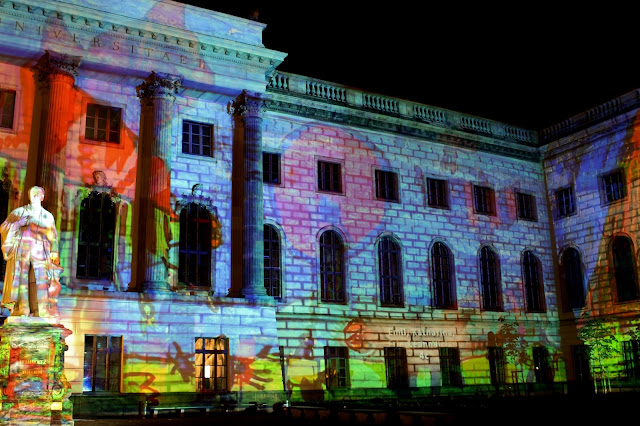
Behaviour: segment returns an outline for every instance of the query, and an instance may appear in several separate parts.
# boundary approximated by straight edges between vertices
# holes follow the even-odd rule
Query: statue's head
[[[38,186],[33,186],[30,190],[30,200],[33,202],[34,199],[38,199],[41,203],[43,201],[45,194],[45,192],[43,188]]]

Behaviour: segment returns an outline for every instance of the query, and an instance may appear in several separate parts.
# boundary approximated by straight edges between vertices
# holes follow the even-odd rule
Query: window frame
[[[344,176],[344,162],[339,160],[319,158],[316,158],[316,190],[322,193],[342,195],[344,194],[344,184],[343,180]],[[321,165],[328,165],[337,167],[338,177],[330,176],[329,183],[329,188],[325,188],[323,184],[326,183],[327,179],[321,179],[324,172],[321,171]],[[333,170],[328,173],[332,174],[336,172]],[[335,185],[339,185],[336,190]]]
[[[443,209],[448,209],[450,208],[448,180],[432,177],[427,177],[426,180],[427,204],[429,207]],[[439,198],[442,202],[437,202]],[[435,189],[431,188],[435,186]]]
[[[263,183],[267,185],[274,186],[282,186],[282,154],[276,152],[264,151],[262,152],[263,172]],[[273,159],[277,159],[277,179],[274,182],[273,176],[276,172],[273,171]],[[271,175],[272,179],[266,179]],[[270,168],[265,166],[270,165]]]
[[[563,286],[563,292],[566,297],[564,305],[566,311],[584,308],[586,303],[585,296],[586,296],[584,280],[582,257],[579,251],[573,247],[568,247],[563,250],[561,257],[561,262],[560,275]],[[570,258],[570,253],[573,257]]]
[[[493,386],[498,387],[506,383],[506,361],[503,347],[489,346],[487,348],[487,356],[489,361],[489,365],[490,381]]]
[[[384,356],[387,388],[392,389],[404,389],[409,387],[408,372],[408,367],[406,349],[407,348],[394,346],[395,347],[384,347],[383,352]]]
[[[460,355],[460,350],[456,347],[438,347],[438,353],[440,365],[441,381],[441,386],[462,386],[463,382],[462,379],[462,375]]]
[[[634,339],[622,341],[623,345],[623,353],[624,361],[625,379],[634,379],[636,380],[640,379],[640,340]]]
[[[279,230],[272,224],[268,223],[264,223],[263,227],[264,231],[264,278],[265,288],[268,295],[277,299],[281,299],[283,294],[282,287],[282,239]],[[272,253],[277,253],[277,260],[270,262],[273,258]],[[277,247],[272,247],[271,244],[277,241]],[[271,235],[267,239],[267,230],[268,228]],[[277,278],[273,278],[274,273],[277,273]],[[266,285],[268,281],[270,284]]]
[[[194,202],[188,202],[181,210],[179,216],[178,261],[178,282],[188,288],[193,289],[210,290],[212,283],[212,271],[213,259],[211,243],[213,228],[214,213],[205,205]],[[191,206],[198,206],[198,215],[195,222],[198,224],[205,223],[205,219],[199,216],[200,212],[205,211],[208,215],[208,231],[203,237],[199,231],[200,227],[196,226],[196,231],[197,235],[195,245],[195,249],[189,242],[189,225],[183,223],[183,213],[185,216],[185,221],[189,222],[190,218],[189,215]],[[189,260],[182,256],[197,255],[196,276],[195,285],[191,280],[191,275],[189,271]],[[201,256],[204,256],[204,261],[207,265],[201,265]],[[206,272],[201,272],[202,267],[206,268]],[[204,242],[204,245],[201,244],[201,238]]]
[[[375,199],[381,201],[399,203],[400,201],[399,174],[395,171],[376,168],[374,170]]]
[[[487,311],[502,311],[503,309],[500,261],[497,252],[487,245],[483,245],[478,254],[478,265],[480,286],[482,301],[482,310]],[[485,258],[483,253],[488,252],[493,259]],[[492,281],[487,281],[486,278],[492,278]],[[485,268],[487,267],[492,268],[492,271]],[[492,265],[488,264],[492,261]]]
[[[404,307],[404,286],[402,256],[402,249],[399,243],[391,235],[383,235],[378,241],[376,245],[377,253],[380,306],[385,307]],[[390,244],[390,247],[383,247],[383,242],[385,246]]]
[[[210,337],[199,336],[194,338],[194,372],[196,392],[207,393],[214,393],[227,392],[229,389],[230,358],[229,349],[229,340],[226,336]],[[213,349],[207,349],[207,341],[214,341]],[[213,365],[207,364],[207,355],[212,355]],[[210,377],[206,377],[207,366],[212,367],[208,370],[214,374]],[[218,364],[218,355],[223,355],[224,363]],[[202,365],[198,363],[198,354],[202,354]],[[224,371],[224,377],[218,377],[218,371]],[[204,383],[213,383],[213,388],[208,388]],[[198,340],[202,340],[201,348],[198,349]],[[218,348],[218,342],[222,342],[223,349]],[[221,382],[221,386],[217,385]]]
[[[79,225],[77,237],[77,247],[76,254],[75,275],[76,279],[91,280],[100,280],[113,281],[115,265],[115,259],[116,237],[118,217],[118,208],[117,203],[113,201],[109,193],[93,190],[80,202],[79,213]],[[99,216],[95,210],[86,210],[91,206],[86,206],[87,203],[91,203],[93,199],[100,197],[101,213],[98,226],[99,230],[99,241],[95,243],[95,238],[89,237],[87,241],[82,241],[84,234],[84,229],[96,230],[96,222],[91,220]],[[110,203],[112,212],[111,235],[110,241],[102,239],[106,231],[107,235],[110,231],[106,228],[110,223],[104,223],[105,216],[104,211],[106,202]],[[90,257],[91,247],[97,247],[99,264],[97,274],[91,274],[89,270],[94,263]],[[83,253],[86,258],[84,268],[87,272],[81,275],[81,267],[83,263],[80,258]],[[103,265],[106,258],[108,265]],[[107,254],[103,254],[103,250],[107,250]],[[88,223],[84,222],[88,217]],[[102,270],[103,266],[107,270]]]
[[[611,270],[615,283],[616,302],[621,303],[631,302],[640,299],[640,290],[638,286],[637,263],[635,251],[635,245],[629,236],[622,234],[618,234],[612,238],[610,249]],[[616,254],[616,242],[624,240],[629,244],[626,259],[620,259]],[[625,265],[624,269],[619,268],[617,264],[618,260],[623,260],[628,261],[629,265]],[[624,294],[623,289],[629,294]],[[621,283],[624,282],[624,289]]]
[[[107,144],[111,146],[122,146],[122,131],[124,123],[124,107],[117,105],[107,105],[100,103],[87,101],[84,105],[84,130],[82,134],[83,142],[87,142],[101,144]],[[99,110],[106,110],[107,114],[105,132],[106,134],[104,139],[98,138],[98,133],[100,130],[96,122],[93,128],[94,129],[93,134],[90,138],[87,134],[89,127],[89,110],[92,106],[97,108]],[[115,130],[111,128],[111,115],[116,109],[119,113],[118,126]],[[111,140],[111,135],[112,133],[117,135],[118,140],[116,141]],[[99,119],[98,118],[97,114],[94,119],[95,120]]]
[[[0,87],[0,131],[12,132],[17,129],[18,108],[19,94],[18,90],[14,88]],[[5,116],[9,117],[9,114],[5,114],[4,109],[4,104],[2,101],[6,93],[13,93],[13,101],[11,117],[11,126],[7,127],[2,125]]]
[[[191,119],[183,116],[180,129],[181,139],[179,153],[185,156],[200,158],[213,158],[215,151],[215,127],[213,123],[204,122]],[[201,142],[199,145],[195,145],[192,141],[193,131],[192,133],[193,126],[198,126],[199,129],[208,128],[210,133],[209,138],[210,138],[210,142],[209,146],[210,154],[204,154],[204,143],[202,140],[203,132],[199,134]],[[186,142],[189,147],[189,152],[185,152],[185,134],[189,134],[189,140]],[[200,150],[200,153],[193,153],[193,146],[198,146]],[[185,125],[189,125],[189,132],[185,132]]]
[[[554,197],[556,205],[556,218],[559,219],[572,216],[577,214],[577,202],[574,185],[570,185],[565,187],[557,188],[554,192]],[[568,207],[567,206],[566,200],[569,200]],[[571,210],[566,210],[567,208],[571,208]],[[564,193],[568,193],[568,195]]]
[[[324,346],[324,351],[326,390],[346,389],[350,388],[349,352],[347,347],[337,346]],[[336,364],[336,368],[332,367]]]
[[[625,172],[623,168],[618,168],[602,174],[598,176],[602,199],[603,205],[609,205],[621,202],[628,196],[626,176]],[[607,179],[614,177],[618,177],[618,181],[616,183],[620,185],[619,192],[621,193],[618,198],[610,199],[609,194],[608,187],[611,186],[611,182],[607,183]]]
[[[120,393],[122,385],[123,359],[123,335],[101,335],[85,334],[83,354],[83,392],[91,392]],[[104,389],[96,389],[96,370],[98,362],[99,351],[97,350],[98,338],[106,339],[107,344],[106,350],[100,351],[105,353],[104,364],[105,375],[104,380],[105,384]],[[87,364],[87,352],[88,338],[92,339],[91,361],[89,366]],[[119,347],[112,347],[112,340],[119,340]],[[112,362],[112,355],[117,355],[116,362]],[[115,364],[117,364],[117,371],[111,371]],[[85,387],[89,381],[89,390]],[[118,377],[113,379],[114,374]],[[89,373],[87,367],[89,367]]]
[[[552,372],[551,365],[549,361],[549,351],[547,347],[543,346],[533,346],[532,351],[532,358],[534,369],[535,379],[536,383],[542,383],[547,384],[552,382]]]
[[[319,254],[318,259],[318,271],[319,271],[321,302],[342,304],[346,303],[346,267],[345,258],[346,246],[342,235],[334,229],[326,229],[321,232],[318,239]],[[330,265],[326,261],[327,257],[331,259]],[[325,239],[331,237],[331,241],[324,241]],[[329,297],[330,293],[334,296]]]
[[[477,214],[492,216],[495,216],[497,211],[496,206],[496,201],[495,190],[491,187],[484,185],[472,184],[472,191],[474,211]],[[480,200],[482,200],[482,204],[478,204]],[[484,206],[487,209],[483,209]]]
[[[522,253],[521,264],[524,290],[525,294],[525,311],[528,313],[542,313],[546,312],[546,295],[544,291],[544,282],[542,274],[542,265],[540,260],[531,250],[527,250]],[[531,260],[535,260],[535,265],[531,265]],[[535,282],[531,281],[535,276]]]
[[[457,309],[457,292],[455,276],[455,262],[453,254],[449,247],[443,241],[435,241],[431,247],[429,252],[431,264],[432,292],[433,290],[432,306],[436,309]],[[441,252],[443,248],[446,256],[441,253],[436,253],[436,251]]]
[[[515,192],[515,198],[517,215],[518,219],[533,222],[538,222],[537,203],[536,196],[530,193],[520,191],[516,189]],[[528,204],[520,201],[527,199],[529,200],[529,205],[528,210],[524,204]],[[526,214],[528,211],[531,213],[528,217]]]

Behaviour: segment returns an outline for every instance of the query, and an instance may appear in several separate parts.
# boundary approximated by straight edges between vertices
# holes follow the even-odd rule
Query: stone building
[[[237,404],[424,395],[507,392],[567,392],[575,385],[608,378],[614,388],[630,388],[640,373],[640,350],[636,326],[638,303],[638,165],[635,161],[639,92],[635,91],[542,131],[519,128],[454,111],[381,96],[333,83],[276,71],[286,54],[262,46],[263,24],[170,1],[143,0],[128,8],[122,0],[45,1],[0,3],[0,168],[1,172],[0,216],[24,203],[33,184],[46,188],[44,205],[58,220],[64,285],[58,303],[62,323],[72,331],[65,357],[66,377],[72,385],[77,410],[136,412],[140,402],[159,403],[232,400]],[[583,323],[598,324],[616,337],[617,357],[590,359],[578,331]]]

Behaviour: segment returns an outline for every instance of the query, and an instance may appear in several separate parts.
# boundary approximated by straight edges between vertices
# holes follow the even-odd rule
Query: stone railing
[[[636,89],[610,101],[604,103],[546,128],[540,131],[539,139],[541,144],[545,144],[578,131],[592,125],[636,108],[640,108],[640,89]]]
[[[440,108],[365,92],[342,85],[293,74],[278,72],[268,81],[267,90],[273,92],[305,97],[325,102],[341,104],[345,106],[375,113],[412,120],[470,133],[536,146],[538,142],[538,136],[537,132],[512,126],[497,122]]]

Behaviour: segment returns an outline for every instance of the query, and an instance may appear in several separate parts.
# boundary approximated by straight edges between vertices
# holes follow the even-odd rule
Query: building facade
[[[169,399],[247,402],[308,401],[443,394],[510,392],[523,386],[534,392],[566,392],[579,383],[630,389],[640,373],[640,347],[636,327],[639,292],[637,275],[638,249],[636,135],[639,98],[636,91],[539,132],[448,110],[367,93],[341,85],[276,71],[286,55],[262,46],[263,24],[170,1],[145,0],[132,9],[121,2],[43,0],[37,3],[0,2],[1,216],[26,202],[31,185],[46,188],[44,204],[57,220],[64,287],[57,301],[62,323],[71,330],[64,364],[78,410],[137,410],[139,401],[156,404]],[[596,329],[614,337],[617,355],[598,355],[586,330]]]

